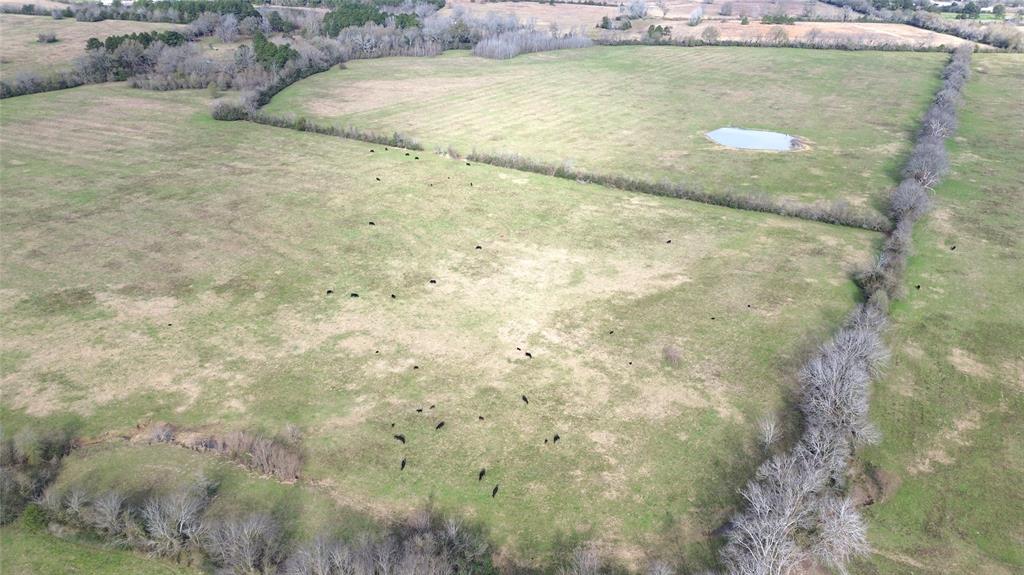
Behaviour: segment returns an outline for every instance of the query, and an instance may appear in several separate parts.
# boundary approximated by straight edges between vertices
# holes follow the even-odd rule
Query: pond
[[[721,145],[733,148],[754,150],[777,151],[794,151],[803,147],[799,138],[785,134],[774,132],[727,127],[714,130],[706,134],[713,141]]]

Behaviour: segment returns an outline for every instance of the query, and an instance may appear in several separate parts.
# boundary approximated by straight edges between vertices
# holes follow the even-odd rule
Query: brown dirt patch
[[[947,465],[955,461],[948,451],[957,446],[969,445],[971,441],[966,437],[970,432],[979,428],[981,421],[981,413],[976,410],[970,410],[962,416],[954,421],[952,428],[942,432],[933,443],[931,447],[910,466],[908,470],[913,475],[932,472],[936,463]]]
[[[987,366],[978,361],[970,353],[958,348],[952,348],[946,359],[960,372],[973,377],[978,377],[987,378],[991,377],[991,373]]]

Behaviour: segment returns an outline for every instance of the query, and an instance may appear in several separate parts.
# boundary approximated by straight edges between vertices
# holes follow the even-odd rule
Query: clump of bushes
[[[52,32],[46,32],[37,34],[37,43],[54,43],[58,41],[56,34]]]
[[[86,43],[86,50],[93,50],[104,49],[112,53],[125,42],[133,41],[139,43],[143,48],[148,47],[155,42],[161,42],[168,46],[179,46],[187,41],[186,37],[182,34],[176,31],[165,31],[161,32],[144,32],[110,36],[101,41],[96,38],[89,38]]]
[[[428,507],[417,511],[405,521],[395,523],[379,534],[366,533],[347,541],[322,535],[296,546],[290,546],[280,523],[273,515],[261,511],[240,515],[213,517],[208,515],[207,508],[218,487],[201,476],[193,483],[166,494],[151,496],[113,491],[92,495],[77,485],[62,493],[49,491],[32,513],[33,525],[57,523],[89,533],[112,544],[183,562],[201,564],[204,557],[223,572],[249,575],[279,573],[306,575],[399,573],[494,573],[490,547],[482,533],[455,519],[445,517]]]
[[[55,478],[60,469],[61,461],[73,448],[73,440],[70,433],[63,429],[40,430],[33,427],[24,427],[11,436],[0,430],[0,503],[0,525],[9,523],[19,516],[33,500],[40,496],[44,490]]]
[[[584,35],[575,32],[564,35],[559,35],[548,32],[520,30],[487,37],[480,41],[473,49],[473,54],[477,56],[494,59],[507,59],[526,53],[586,47],[592,45],[592,41]]]
[[[245,120],[248,116],[248,112],[245,107],[239,103],[222,100],[216,100],[211,105],[211,115],[215,120],[232,121]]]

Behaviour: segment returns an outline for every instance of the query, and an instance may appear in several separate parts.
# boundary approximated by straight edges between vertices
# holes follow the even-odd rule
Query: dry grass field
[[[540,565],[564,538],[595,537],[626,562],[640,561],[643,547],[682,550],[695,565],[711,561],[708,534],[724,521],[755,458],[754,421],[781,407],[795,367],[810,347],[852,306],[856,292],[846,273],[870,258],[879,237],[863,231],[627,193],[370,145],[245,123],[215,122],[208,117],[202,92],[150,93],[105,84],[8,100],[2,108],[3,164],[2,359],[5,427],[31,420],[74,422],[85,437],[161,419],[183,426],[252,427],[275,431],[292,422],[305,431],[305,481],[356,510],[378,515],[400,514],[428,500],[487,527],[505,554]],[[488,468],[488,485],[476,482],[480,467]],[[404,447],[391,437],[398,430],[410,439]]]
[[[12,77],[20,71],[43,73],[70,69],[74,59],[84,54],[86,41],[91,37],[103,39],[109,36],[137,32],[182,29],[184,25],[117,20],[107,20],[99,22],[79,22],[71,18],[56,20],[46,17],[9,14],[0,14],[0,75]],[[54,43],[38,43],[39,33],[55,33],[58,41]]]
[[[486,60],[458,52],[431,59],[401,58],[351,62],[345,70],[332,70],[297,83],[277,95],[266,109],[274,113],[294,113],[313,120],[388,132],[399,130],[423,141],[428,147],[453,145],[458,151],[513,152],[548,162],[568,161],[586,170],[684,182],[714,190],[738,190],[806,202],[842,200],[862,209],[874,209],[895,180],[920,116],[935,88],[943,54],[866,52],[783,49],[646,47],[602,47],[522,56],[508,62]],[[772,130],[808,139],[810,148],[793,154],[724,150],[706,138],[706,132],[725,126]]]
[[[925,47],[935,47],[939,46],[954,47],[967,41],[960,38],[902,24],[858,22],[798,22],[792,25],[779,26],[753,21],[746,25],[735,19],[723,20],[706,20],[696,26],[688,26],[685,20],[645,19],[637,22],[632,30],[622,32],[608,33],[608,37],[638,38],[645,33],[649,25],[672,26],[672,39],[700,38],[705,29],[712,26],[718,29],[722,40],[739,41],[771,41],[775,30],[782,29],[790,40],[837,39],[875,44],[889,44]]]

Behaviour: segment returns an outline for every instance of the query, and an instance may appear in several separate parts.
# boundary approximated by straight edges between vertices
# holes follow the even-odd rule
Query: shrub
[[[147,437],[148,441],[156,443],[169,443],[173,441],[175,433],[174,427],[168,423],[160,422],[151,425],[147,431]]]
[[[211,115],[215,120],[230,121],[245,120],[248,116],[248,112],[246,108],[240,104],[235,102],[230,102],[222,100],[216,100],[211,105]]]
[[[647,5],[645,0],[629,0],[627,3],[619,5],[619,13],[630,19],[643,19],[647,14]]]
[[[709,26],[703,30],[701,34],[701,40],[706,43],[711,44],[717,43],[720,37],[720,33],[717,27],[713,26]]]
[[[46,32],[44,33],[39,33],[37,36],[37,43],[54,43],[58,41],[56,34],[52,32]]]
[[[46,512],[42,507],[34,503],[29,503],[25,508],[21,515],[22,525],[29,531],[43,531],[47,528],[48,518]]]
[[[680,349],[674,345],[668,344],[662,350],[662,356],[664,361],[669,365],[674,367],[679,365],[682,360],[682,353]]]

